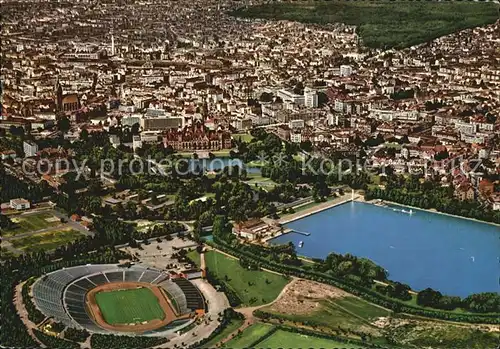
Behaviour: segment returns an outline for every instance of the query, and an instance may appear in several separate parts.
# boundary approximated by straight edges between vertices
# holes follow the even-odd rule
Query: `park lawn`
[[[253,344],[257,343],[259,339],[269,333],[273,327],[272,325],[261,323],[255,323],[249,327],[232,339],[226,343],[223,347],[225,348],[236,349],[251,348]]]
[[[328,339],[313,336],[309,336],[297,333],[294,333],[282,330],[278,330],[269,337],[255,345],[256,348],[327,348],[334,349],[332,348],[353,349],[366,349],[363,347],[358,345],[345,343]]]
[[[219,333],[216,335],[209,341],[203,345],[203,348],[215,348],[218,343],[226,338],[232,333],[236,331],[244,324],[244,320],[242,319],[231,319],[227,326]]]
[[[96,301],[102,313],[105,320],[108,324],[123,324],[138,323],[157,319],[164,320],[165,314],[157,298],[151,290],[147,288],[139,288],[137,289],[132,289],[113,291],[108,291],[98,292],[95,296]]]
[[[239,261],[235,259],[215,251],[210,251],[205,253],[205,258],[206,266],[209,272],[235,292],[244,306],[256,306],[269,303],[276,299],[281,291],[289,281],[284,276],[264,271],[254,270],[247,270],[240,265]]]
[[[73,241],[83,236],[80,232],[68,228],[64,230],[58,230],[50,231],[21,238],[17,239],[13,239],[9,241],[15,248],[28,252],[44,251],[56,249],[58,247],[66,244],[71,241]]]
[[[245,165],[248,167],[252,167],[256,168],[263,167],[267,164],[267,161],[263,160],[254,160],[249,162]]]
[[[249,143],[250,142],[255,138],[252,135],[244,133],[240,134],[234,134],[232,135],[233,139]]]
[[[257,173],[253,174],[247,174],[247,176],[248,180],[244,182],[250,186],[262,187],[264,189],[269,188],[267,189],[273,188],[277,185],[274,181],[269,178],[265,177],[263,177],[260,173]]]
[[[498,4],[491,2],[462,2],[452,1],[448,2],[426,1],[409,2],[405,1],[302,1],[300,2],[275,2],[240,8],[232,12],[233,16],[249,18],[259,18],[279,20],[288,20],[309,23],[325,24],[339,22],[357,26],[357,32],[360,36],[365,46],[376,48],[402,48],[427,42],[436,38],[461,30],[494,23],[498,18]]]
[[[201,265],[201,258],[199,253],[195,250],[194,250],[187,253],[187,257],[189,257],[199,268]]]
[[[9,237],[31,232],[56,226],[61,225],[61,223],[59,219],[52,221],[47,221],[47,219],[53,218],[54,215],[47,213],[36,213],[38,214],[11,216],[10,219],[16,224],[16,228],[6,230],[1,234],[5,237]]]

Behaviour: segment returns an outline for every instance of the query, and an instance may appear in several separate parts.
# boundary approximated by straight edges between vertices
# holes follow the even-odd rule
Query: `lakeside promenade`
[[[297,212],[292,214],[289,214],[276,221],[281,224],[285,224],[296,220],[301,219],[314,214],[333,207],[352,201],[354,201],[360,198],[360,194],[353,194],[349,193],[329,201],[320,203],[314,206]]]
[[[337,206],[353,201],[355,201],[360,198],[359,194],[351,194],[345,194],[339,197],[333,199],[326,202],[319,203],[310,208],[304,209],[292,214],[288,214],[284,217],[277,220],[271,221],[266,220],[267,223],[271,223],[273,222],[282,225],[304,218],[317,213],[331,208]],[[284,229],[273,236],[268,236],[262,240],[265,244],[270,240],[291,232],[292,231],[288,229]],[[300,206],[308,205],[311,203],[306,203]]]
[[[427,209],[417,207],[386,200],[381,200],[380,198],[380,203],[381,202],[392,205],[409,208],[415,210],[438,214],[456,218],[464,219],[480,223],[488,224],[500,227],[500,224],[493,222],[486,221],[480,220],[473,218],[462,216],[451,214],[439,211],[433,208]],[[367,201],[363,197],[359,196],[355,201],[362,202],[378,206],[375,202],[379,199],[375,199]]]

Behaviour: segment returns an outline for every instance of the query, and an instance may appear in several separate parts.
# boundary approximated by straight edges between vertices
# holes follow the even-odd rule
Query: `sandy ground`
[[[316,311],[320,305],[320,301],[325,299],[340,298],[347,296],[349,294],[335,287],[308,280],[301,280],[303,279],[297,281],[287,289],[286,293],[270,306],[272,311],[289,314],[307,314]]]

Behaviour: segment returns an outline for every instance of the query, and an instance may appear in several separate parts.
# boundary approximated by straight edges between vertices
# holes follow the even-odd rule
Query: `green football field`
[[[147,288],[132,289],[100,292],[95,295],[96,301],[106,322],[111,325],[118,324],[125,324],[136,323],[158,319],[163,321],[165,314],[153,292]]]

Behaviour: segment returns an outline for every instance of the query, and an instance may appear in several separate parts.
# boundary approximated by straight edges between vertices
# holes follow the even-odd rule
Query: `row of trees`
[[[368,285],[372,284],[374,280],[378,280],[383,281],[387,280],[387,273],[384,268],[377,265],[372,261],[366,258],[359,258],[348,253],[344,255],[334,253],[330,253],[325,259],[324,261],[314,264],[314,269],[321,272],[327,272],[333,275],[343,277],[347,277],[353,275],[359,277],[361,282]]]
[[[167,338],[159,337],[151,337],[137,336],[139,337],[129,336],[108,335],[102,334],[93,334],[90,340],[92,349],[107,349],[114,348],[118,349],[129,348],[148,348],[158,346],[166,343],[169,341]]]
[[[87,330],[83,329],[77,329],[69,327],[65,330],[64,334],[64,338],[75,342],[83,342],[87,339],[90,334]]]
[[[427,289],[420,291],[417,296],[417,304],[424,306],[448,310],[452,310],[458,308],[462,308],[471,312],[486,313],[498,312],[500,308],[500,294],[491,292],[473,294],[463,299],[459,297],[442,295],[441,292],[428,288]]]
[[[22,288],[22,296],[25,307],[28,314],[28,319],[35,324],[39,324],[45,319],[45,315],[42,314],[35,306],[30,296],[30,288],[37,278],[29,278],[25,283]]]

